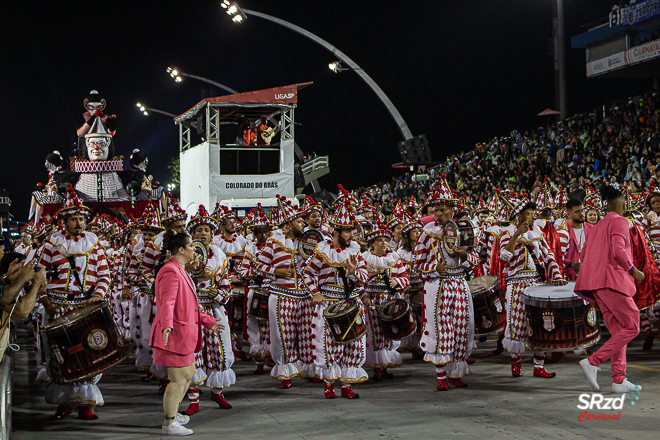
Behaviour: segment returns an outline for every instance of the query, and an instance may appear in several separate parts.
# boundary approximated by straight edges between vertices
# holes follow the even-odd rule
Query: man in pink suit
[[[163,396],[163,405],[165,413],[165,420],[162,427],[162,435],[191,435],[193,431],[184,427],[189,421],[189,416],[178,414],[178,407],[185,395],[195,370],[194,352],[201,350],[202,326],[217,332],[224,329],[218,320],[200,310],[193,281],[186,271],[185,266],[193,260],[194,254],[191,237],[184,233],[177,233],[173,230],[167,231],[163,239],[163,248],[170,252],[172,258],[161,267],[156,278],[155,296],[157,301],[157,310],[152,327],[150,340],[155,364],[167,366],[170,383]]]
[[[612,187],[604,186],[600,193],[607,202],[607,215],[592,229],[588,239],[584,244],[581,256],[582,265],[576,282],[575,293],[584,298],[597,303],[600,308],[611,336],[609,340],[595,353],[587,359],[582,360],[580,364],[593,388],[599,390],[597,379],[598,366],[611,357],[613,382],[612,393],[623,393],[641,390],[641,386],[635,385],[626,379],[626,346],[639,332],[639,310],[632,298],[636,292],[635,281],[640,282],[644,280],[644,274],[633,266],[628,220],[623,217],[624,209],[624,198],[622,193]]]

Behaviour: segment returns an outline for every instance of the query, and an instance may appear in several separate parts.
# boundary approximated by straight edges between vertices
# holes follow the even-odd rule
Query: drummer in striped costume
[[[447,246],[443,240],[445,225],[453,218],[455,208],[459,201],[449,188],[444,173],[436,183],[435,190],[427,202],[435,207],[434,216],[436,220],[425,225],[415,248],[416,258],[415,268],[421,275],[426,277],[424,300],[424,317],[420,346],[425,353],[424,360],[435,364],[438,383],[436,388],[439,392],[449,390],[447,379],[451,379],[456,387],[467,387],[462,377],[470,372],[466,361],[472,349],[474,336],[474,318],[471,308],[470,292],[466,279],[466,272],[473,269],[480,261],[474,252],[468,253],[465,249]]]
[[[227,258],[220,248],[212,244],[213,235],[218,230],[218,225],[215,219],[209,216],[204,206],[200,204],[197,215],[191,218],[187,227],[194,240],[199,240],[206,247],[208,254],[208,260],[200,276],[192,276],[196,286],[196,291],[199,303],[203,311],[217,319],[224,326],[224,330],[217,332],[204,328],[202,332],[202,351],[195,353],[195,360],[196,370],[190,382],[191,384],[187,394],[190,401],[190,407],[184,412],[189,416],[199,411],[199,386],[204,383],[212,389],[211,400],[215,402],[223,409],[233,408],[226,400],[222,392],[236,382],[236,376],[232,368],[234,361],[234,355],[231,346],[231,336],[227,315],[224,306],[231,296],[231,288],[228,275]]]
[[[236,232],[236,217],[234,212],[223,205],[216,204],[216,208],[212,217],[217,220],[219,227],[217,233],[213,239],[213,244],[223,251],[227,258],[228,274],[234,297],[234,301],[240,301],[244,302],[245,287],[244,283],[240,278],[239,272],[244,254],[247,239]],[[234,346],[234,354],[236,358],[243,360],[247,360],[247,354],[242,350],[243,332],[238,329],[233,329],[235,339]],[[235,305],[233,311],[241,316],[234,317],[241,321],[246,313],[241,303],[239,307]],[[238,293],[243,296],[237,297]]]
[[[312,364],[312,354],[310,333],[312,302],[302,282],[300,271],[303,261],[297,250],[298,239],[303,233],[303,211],[297,209],[284,197],[278,196],[278,208],[282,218],[281,229],[275,230],[258,255],[255,266],[255,273],[271,281],[269,287],[270,291],[269,306],[271,353],[275,365],[271,371],[271,378],[280,381],[280,388],[286,389],[291,387],[291,379],[298,376],[313,377],[314,375],[308,366]]]
[[[312,295],[315,307],[312,316],[312,348],[314,352],[313,359],[317,375],[325,381],[324,398],[335,398],[334,383],[338,378],[342,384],[340,396],[352,399],[360,397],[352,388],[352,384],[367,381],[368,377],[363,367],[366,357],[366,340],[365,335],[350,343],[338,344],[334,342],[324,316],[324,311],[330,303],[347,299],[355,300],[362,320],[367,318],[360,295],[365,295],[366,304],[371,304],[362,287],[368,278],[365,262],[360,254],[360,245],[353,240],[353,229],[358,225],[347,192],[340,186],[344,202],[335,205],[335,211],[329,222],[334,228],[332,241],[318,242],[315,254],[308,259],[303,268],[304,284]]]
[[[165,210],[160,223],[165,230],[159,233],[151,240],[147,243],[143,257],[138,267],[138,272],[143,281],[146,291],[148,291],[153,305],[155,302],[155,298],[151,297],[158,268],[166,261],[167,252],[162,252],[163,244],[163,238],[166,231],[173,230],[178,233],[185,232],[185,224],[187,217],[186,212],[181,209],[174,198],[167,196]],[[150,374],[142,381],[149,381],[154,377],[159,378],[159,384],[158,395],[164,394],[168,381],[168,375],[166,366],[156,365],[151,365]],[[149,314],[148,327],[150,330],[152,320],[155,315],[155,306],[153,306],[153,312]],[[143,334],[149,334],[152,332],[144,330]]]
[[[155,315],[153,308],[155,303],[151,289],[145,278],[139,271],[139,267],[149,243],[152,243],[153,236],[164,230],[161,226],[158,211],[152,204],[148,204],[143,214],[144,222],[141,226],[141,238],[133,248],[129,265],[125,275],[130,287],[134,306],[130,315],[132,340],[136,346],[135,353],[135,365],[138,370],[147,372],[146,380],[151,380],[152,375],[149,371],[153,362],[152,348],[148,345],[151,332],[151,321]]]
[[[503,345],[511,354],[511,370],[514,377],[522,377],[521,362],[521,354],[526,351],[528,330],[526,319],[525,305],[522,300],[522,295],[527,288],[543,280],[546,272],[549,276],[548,281],[555,285],[567,285],[560,271],[553,254],[543,236],[542,230],[534,224],[533,216],[536,205],[528,200],[526,195],[517,196],[514,192],[505,199],[509,208],[508,220],[516,224],[503,228],[500,249],[500,257],[506,264],[502,272],[507,282],[506,299],[507,322]],[[547,372],[544,367],[545,353],[537,350],[534,354],[534,377],[551,378],[555,377],[555,373]]]
[[[255,272],[255,267],[259,253],[263,250],[271,230],[271,224],[262,207],[259,203],[256,209],[251,212],[251,225],[253,240],[247,243],[245,253],[240,270],[241,279],[248,280],[248,295],[247,304],[251,303],[255,290],[259,289],[260,293],[268,292],[270,281]],[[264,374],[264,362],[270,355],[270,331],[269,320],[260,320],[248,315],[247,320],[247,327],[250,346],[250,356],[255,360],[257,368],[253,374]]]
[[[660,266],[660,189],[656,186],[654,181],[652,181],[650,191],[646,199],[646,205],[651,209],[646,216],[645,222],[646,230],[652,246],[650,246],[656,265]],[[655,337],[652,327],[654,321],[658,327],[658,338],[660,338],[660,302],[641,312],[641,326],[645,334],[645,341],[643,347],[644,351],[652,348]]]
[[[420,275],[418,271],[414,268],[416,256],[414,250],[421,232],[424,226],[421,222],[419,215],[408,212],[404,214],[404,222],[402,230],[402,243],[397,251],[409,277],[410,283],[404,290],[419,324],[415,334],[401,341],[400,351],[411,351],[413,359],[423,359],[423,352],[420,348],[419,344],[421,329],[421,322],[422,316],[424,279]]]
[[[311,197],[305,195],[305,202],[304,200],[303,210],[305,213],[305,220],[308,224],[303,231],[312,230],[319,230],[325,237],[332,237],[332,231],[323,222],[324,217],[323,208],[320,204],[315,202]]]
[[[63,207],[58,213],[64,229],[53,234],[45,246],[39,264],[45,267],[56,267],[59,271],[59,278],[51,280],[46,291],[42,295],[41,299],[46,311],[43,320],[43,325],[80,306],[104,300],[111,280],[104,252],[95,235],[85,232],[85,224],[90,214],[89,209],[80,202],[71,185],[67,189],[67,197]],[[67,384],[50,383],[46,391],[46,402],[59,405],[56,412],[50,419],[58,420],[72,412],[72,406],[78,405],[78,417],[85,420],[93,420],[99,418],[94,412],[95,407],[104,404],[103,396],[96,384],[102,375],[98,375],[89,381]]]
[[[371,232],[365,237],[372,250],[361,253],[370,277],[365,285],[365,291],[369,297],[372,306],[367,308],[368,321],[367,332],[367,349],[365,367],[374,370],[374,380],[389,379],[393,377],[392,373],[387,372],[387,368],[398,368],[403,362],[399,353],[392,348],[392,341],[385,336],[382,322],[378,316],[379,306],[395,298],[403,298],[403,290],[409,286],[410,280],[405,268],[398,254],[388,248],[387,243],[392,235],[382,222],[376,222]]]

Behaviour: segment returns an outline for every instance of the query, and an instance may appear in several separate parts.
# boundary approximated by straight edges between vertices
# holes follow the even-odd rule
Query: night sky
[[[106,113],[118,115],[117,153],[127,157],[138,147],[150,157],[149,172],[164,185],[168,182],[166,163],[178,154],[178,128],[170,118],[153,114],[145,118],[136,108],[136,102],[179,115],[205,97],[227,93],[189,78],[177,85],[164,70],[174,64],[183,71],[207,77],[242,92],[310,81],[315,83],[300,92],[296,120],[296,140],[304,151],[330,155],[331,172],[320,184],[334,192],[338,182],[349,188],[372,184],[398,173],[389,166],[399,160],[396,143],[402,140],[394,122],[375,95],[354,72],[331,73],[327,65],[336,59],[320,46],[287,29],[255,17],[236,26],[220,6],[220,0],[77,2],[19,1],[4,5],[0,60],[0,187],[10,191],[13,214],[21,221],[27,217],[30,193],[36,183],[48,181],[43,158],[55,148],[67,156],[84,113],[83,100],[91,89],[98,89],[107,100]],[[364,69],[392,100],[415,135],[426,134],[435,160],[442,160],[448,153],[471,149],[476,142],[532,127],[540,122],[532,116],[554,104],[554,71],[546,40],[552,36],[551,0],[487,1],[243,1],[239,5],[285,19],[314,33],[338,47]],[[565,1],[566,13],[568,106],[571,114],[650,89],[650,81],[586,79],[584,50],[570,50],[570,37],[586,30],[582,26],[607,16],[610,2],[598,0]]]

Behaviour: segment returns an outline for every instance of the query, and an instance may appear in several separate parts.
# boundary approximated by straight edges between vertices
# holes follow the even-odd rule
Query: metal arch
[[[185,73],[178,71],[179,75],[203,81],[213,85],[226,91],[233,94],[238,94],[239,92],[229,87],[215,81],[196,75]]]
[[[283,26],[308,38],[319,44],[338,57],[343,62],[356,72],[371,88],[385,106],[396,123],[405,141],[414,137],[408,126],[392,102],[372,78],[361,69],[356,63],[337,48],[323,39],[312,33],[291,23],[273,16],[248,9],[242,9],[245,14],[259,17]]]

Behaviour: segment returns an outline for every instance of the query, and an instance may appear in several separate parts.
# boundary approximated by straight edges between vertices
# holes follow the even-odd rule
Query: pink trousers
[[[639,334],[640,313],[632,297],[623,294],[609,289],[602,289],[594,292],[594,296],[601,311],[608,329],[611,335],[610,339],[595,353],[589,358],[590,364],[597,366],[611,358],[612,379],[616,383],[620,383],[625,379],[626,367],[626,345]]]

